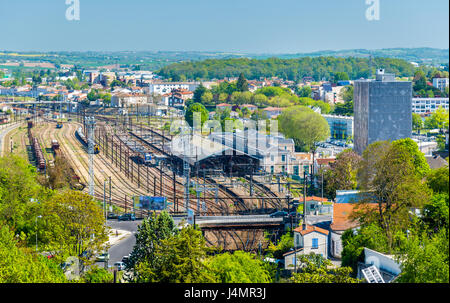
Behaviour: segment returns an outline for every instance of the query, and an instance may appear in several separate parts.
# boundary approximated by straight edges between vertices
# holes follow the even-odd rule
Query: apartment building
[[[412,98],[412,111],[413,113],[422,114],[427,114],[435,112],[440,106],[444,109],[448,110],[449,108],[449,98]]]

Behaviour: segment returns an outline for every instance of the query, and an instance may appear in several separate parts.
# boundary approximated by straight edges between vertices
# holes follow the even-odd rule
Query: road
[[[6,127],[2,125],[0,129],[0,156],[3,156],[3,147],[4,143],[3,141],[5,136],[12,130],[20,126],[21,124],[21,122],[7,126]]]
[[[115,244],[115,245],[111,246],[108,252],[110,253],[109,265],[113,265],[114,263],[122,260],[122,257],[130,254],[135,244],[135,235],[137,228],[141,221],[118,221],[115,219],[107,220],[107,224],[112,230],[116,229],[125,230],[131,232],[131,235]]]

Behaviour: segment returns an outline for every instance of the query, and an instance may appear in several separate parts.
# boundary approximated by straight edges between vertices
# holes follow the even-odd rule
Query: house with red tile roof
[[[268,107],[263,109],[263,112],[265,112],[268,118],[275,118],[282,113],[282,111],[286,108],[274,107]]]
[[[239,106],[240,108],[241,109],[245,107],[246,108],[250,111],[252,112],[258,109],[259,108],[255,105],[251,104],[243,104]]]
[[[354,229],[360,226],[360,222],[352,217],[353,212],[358,204],[356,203],[333,203],[333,214],[331,223],[330,228],[330,253],[333,257],[337,258],[341,258],[341,255],[343,248],[341,237],[344,232],[349,229]],[[375,203],[368,206],[376,208],[379,205]]]
[[[231,104],[225,103],[220,103],[222,104],[217,104],[216,107],[216,111],[221,110],[223,110],[229,108],[231,110],[233,106]]]
[[[315,174],[318,174],[322,168],[329,167],[330,167],[330,164],[334,163],[336,160],[336,158],[316,158],[315,161],[314,170]]]
[[[293,270],[300,265],[298,260],[301,255],[307,255],[313,253],[321,255],[325,258],[329,257],[328,256],[328,241],[329,231],[319,227],[312,225],[304,224],[293,230],[294,234],[294,249],[291,251],[284,254],[283,256],[285,260],[285,269]]]

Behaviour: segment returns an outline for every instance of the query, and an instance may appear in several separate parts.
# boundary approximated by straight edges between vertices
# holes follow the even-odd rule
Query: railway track
[[[249,211],[245,204],[243,200],[236,194],[226,187],[216,182],[212,178],[205,177],[204,179],[208,186],[213,186],[218,187],[220,195],[217,200],[224,202],[220,208],[216,206],[215,202],[209,201],[207,206],[208,210],[212,207],[217,209],[219,212],[227,214],[238,212]],[[156,147],[132,132],[128,132],[141,143],[145,145],[153,152],[159,153],[163,154],[168,157],[173,157],[162,149]],[[227,202],[229,201],[234,201],[234,206],[238,206],[238,210],[230,211],[230,208]],[[195,177],[190,178],[196,182],[200,183],[200,179]],[[166,137],[164,138],[168,139],[167,143],[170,143],[170,139]],[[160,135],[156,131],[155,134]]]
[[[112,203],[118,206],[128,208],[128,202],[125,206],[125,195],[128,197],[134,195],[143,195],[144,193],[131,186],[129,181],[122,177],[120,173],[113,169],[109,169],[111,165],[107,161],[106,163],[101,154],[94,155],[94,169],[97,173],[94,176],[95,188],[95,197],[101,200],[103,199],[103,182],[107,177],[111,176],[112,185],[111,198]],[[88,161],[88,155],[84,148],[75,136],[76,125],[74,126],[66,124],[64,130],[63,134],[56,136],[64,153],[69,155],[69,160],[76,169],[80,178],[83,178],[84,182],[88,185],[89,174]],[[101,172],[101,177],[97,172]]]
[[[162,177],[167,184],[168,184],[168,188],[165,192],[169,200],[173,195],[173,187],[174,179],[163,170],[157,167],[147,167],[148,170],[151,171],[152,176]],[[224,207],[216,204],[212,199],[208,198],[202,198],[207,204],[209,214],[210,213],[224,213]],[[176,198],[179,199],[184,200],[184,185],[181,181],[181,178],[177,179],[177,175],[175,178]],[[124,139],[123,135],[118,135],[114,138],[122,142],[118,143],[121,144],[131,152],[131,148],[124,143]],[[133,161],[131,163],[135,172],[141,166]],[[197,210],[197,206],[195,202],[190,205],[191,209]],[[196,197],[190,194],[190,201],[195,201]],[[218,197],[218,201],[220,199],[228,199],[228,197]],[[150,150],[154,152],[156,150]]]

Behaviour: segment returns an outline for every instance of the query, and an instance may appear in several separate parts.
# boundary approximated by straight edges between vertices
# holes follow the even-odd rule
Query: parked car
[[[125,269],[125,263],[123,262],[117,262],[113,264],[115,265],[113,266],[117,267],[118,271],[121,271]]]
[[[107,253],[104,253],[100,254],[98,257],[97,255],[96,262],[107,262],[105,261],[109,260],[109,254]]]
[[[108,213],[107,218],[110,219],[117,219],[118,217],[118,215],[114,213]]]
[[[269,215],[271,218],[284,217],[288,215],[289,214],[285,211],[277,211]]]
[[[128,214],[124,214],[118,217],[118,221],[135,221],[136,219],[135,215],[130,213]]]
[[[122,259],[122,261],[125,265],[127,263],[129,259],[129,255],[126,256],[125,255]]]
[[[299,215],[298,214],[296,211],[293,211],[289,212],[288,216],[291,217],[295,218]]]

